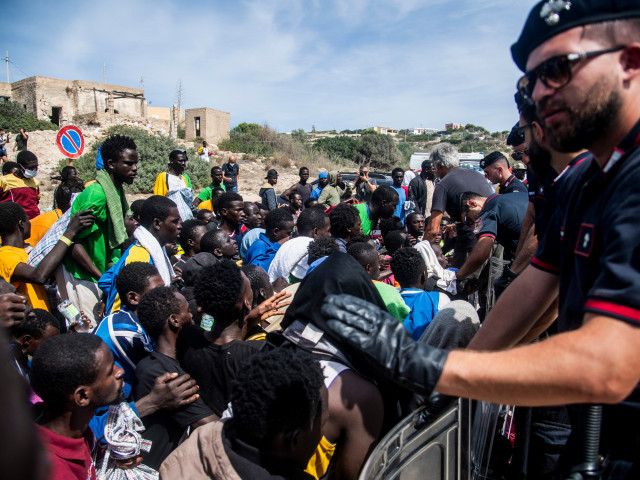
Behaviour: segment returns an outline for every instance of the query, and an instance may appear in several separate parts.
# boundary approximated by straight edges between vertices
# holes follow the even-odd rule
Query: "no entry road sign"
[[[69,125],[60,129],[57,134],[56,143],[62,154],[71,159],[75,159],[81,156],[84,150],[85,143],[84,138],[79,128],[73,125]]]

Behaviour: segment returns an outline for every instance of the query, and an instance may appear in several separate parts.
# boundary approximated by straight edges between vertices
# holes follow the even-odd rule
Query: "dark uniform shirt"
[[[514,256],[520,234],[521,226],[527,210],[528,204],[528,195],[524,192],[515,192],[507,196],[505,195],[495,194],[487,199],[478,219],[475,225],[474,232],[479,239],[483,237],[491,237],[498,243],[504,247],[504,259],[511,260]]]
[[[516,192],[528,192],[527,186],[521,181],[512,174],[507,180],[504,185],[500,185],[499,192],[500,194],[504,194]]]
[[[472,192],[485,197],[491,197],[494,193],[493,188],[483,175],[476,171],[460,167],[456,167],[449,171],[443,179],[435,186],[432,203],[431,211],[447,212],[454,222],[460,221],[461,217],[461,197],[466,192]],[[475,246],[476,240],[473,230],[465,225],[460,225],[457,230],[455,249],[458,254],[471,250]],[[454,266],[458,267],[462,265],[467,257],[463,256],[461,259],[462,263],[455,262]]]
[[[599,314],[640,327],[640,269],[638,243],[640,236],[640,220],[637,213],[640,200],[640,123],[638,123],[616,149],[603,169],[592,159],[585,160],[578,166],[558,192],[558,206],[547,231],[531,263],[535,267],[560,276],[558,328],[561,332],[580,328],[585,313]],[[615,458],[640,459],[640,390],[637,385],[631,395],[620,404],[604,406],[602,442],[603,454],[610,454]],[[579,431],[581,423],[574,423],[574,430]]]

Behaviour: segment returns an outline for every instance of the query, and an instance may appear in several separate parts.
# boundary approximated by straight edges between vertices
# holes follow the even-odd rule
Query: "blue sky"
[[[107,64],[106,82],[138,88],[142,75],[146,98],[151,106],[169,106],[177,101],[176,84],[182,79],[185,108],[210,107],[231,112],[232,127],[241,122],[267,123],[283,133],[292,129],[353,129],[381,125],[396,128],[428,127],[443,128],[446,122],[473,123],[493,131],[510,129],[517,119],[513,96],[519,72],[511,60],[509,48],[517,37],[534,0],[342,0],[183,1],[165,0],[121,0],[84,2],[27,0],[3,5],[3,27],[0,39],[2,54],[9,50],[11,82],[34,75],[74,80],[102,81],[103,63]],[[0,69],[0,79],[6,82],[6,72]]]

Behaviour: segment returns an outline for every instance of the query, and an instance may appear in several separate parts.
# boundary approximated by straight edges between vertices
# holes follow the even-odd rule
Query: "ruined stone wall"
[[[229,112],[219,111],[220,110],[207,109],[206,122],[205,128],[207,141],[216,144],[225,139],[229,139],[230,125],[230,116]]]
[[[12,100],[17,102],[25,107],[28,112],[35,114],[37,102],[36,99],[36,86],[35,77],[31,77],[20,81],[12,83]]]
[[[0,97],[11,97],[11,85],[10,83],[0,82]]]
[[[133,117],[146,118],[146,110],[147,106],[143,90],[120,86],[84,81],[70,81],[36,76],[12,83],[12,99],[26,106],[27,111],[31,112],[41,119],[49,120],[53,107],[62,107],[61,124],[73,122],[75,117],[95,113],[105,113],[110,104],[120,114]],[[137,98],[119,98],[123,92],[132,96],[137,94]]]
[[[209,108],[198,108],[196,109],[187,109],[185,112],[185,138],[189,140],[196,137],[195,119],[200,117],[200,136],[209,143],[216,144],[221,141],[229,138],[230,124],[230,113]]]

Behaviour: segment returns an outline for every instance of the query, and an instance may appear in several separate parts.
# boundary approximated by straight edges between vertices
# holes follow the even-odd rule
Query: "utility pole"
[[[9,62],[8,51],[6,51],[6,65],[7,79],[7,83],[11,83],[9,81]]]
[[[140,80],[140,89],[143,90],[143,78],[141,75]]]
[[[103,83],[107,84],[106,83],[106,63],[107,62],[103,63]]]

